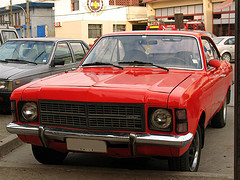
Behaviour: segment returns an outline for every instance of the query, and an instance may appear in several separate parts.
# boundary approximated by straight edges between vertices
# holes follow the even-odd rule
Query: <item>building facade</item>
[[[54,3],[31,2],[30,2],[29,4],[30,28],[30,36],[33,37],[51,37],[55,36],[54,24],[55,20],[54,13]],[[20,37],[26,37],[26,3],[21,3],[23,4],[14,4],[12,7],[12,16],[10,12],[10,7],[8,6],[0,8],[0,24],[4,24],[8,23],[13,25],[16,29]],[[11,19],[13,19],[13,22],[11,22]]]
[[[79,38],[85,41],[90,44],[93,44],[95,40],[103,34],[112,32],[117,31],[122,31],[141,30],[146,29],[147,23],[147,14],[146,9],[143,5],[140,0],[59,0],[55,2],[55,33],[56,37],[69,38]]]
[[[235,23],[235,2],[232,0],[180,0],[182,1],[176,0],[143,0],[147,5],[147,13],[148,19],[152,19],[164,21],[174,19],[174,15],[177,13],[183,13],[184,19],[197,20],[201,19],[205,22],[205,30],[213,33],[218,36],[231,35],[235,35],[234,25]]]

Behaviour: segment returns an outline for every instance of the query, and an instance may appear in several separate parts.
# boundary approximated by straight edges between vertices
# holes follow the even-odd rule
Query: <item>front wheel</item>
[[[196,172],[198,169],[200,161],[201,150],[202,144],[202,140],[201,129],[199,125],[198,127],[193,140],[189,148],[182,156],[178,157],[174,157],[170,159],[169,160],[169,169],[173,171],[185,171]]]
[[[34,156],[37,161],[43,164],[59,164],[63,162],[63,161],[66,157],[68,153],[56,151],[55,150],[42,147],[38,146],[32,145],[32,151]]]

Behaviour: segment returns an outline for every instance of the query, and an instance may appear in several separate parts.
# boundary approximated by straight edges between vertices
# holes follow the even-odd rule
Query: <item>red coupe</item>
[[[209,124],[214,127],[221,128],[226,125],[227,105],[230,100],[230,92],[233,79],[233,72],[231,64],[220,59],[220,55],[213,41],[207,35],[194,32],[172,31],[132,31],[107,34],[98,39],[77,70],[63,73],[32,82],[17,89],[13,92],[11,97],[13,120],[7,127],[8,132],[17,134],[22,141],[32,144],[32,150],[36,159],[43,164],[52,164],[61,163],[66,157],[68,152],[88,152],[118,157],[160,156],[169,158],[169,170],[192,171],[197,171],[199,165],[201,150],[204,146],[205,128]]]

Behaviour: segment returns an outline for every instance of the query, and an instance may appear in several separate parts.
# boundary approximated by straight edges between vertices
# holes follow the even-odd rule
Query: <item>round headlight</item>
[[[36,103],[32,102],[29,102],[25,103],[22,107],[22,112],[21,110],[23,118],[27,121],[34,121],[36,119],[37,115],[37,107]]]
[[[154,127],[160,129],[164,129],[168,128],[171,124],[172,120],[172,116],[170,112],[168,110],[164,109],[158,109],[156,110],[152,113],[151,122]]]

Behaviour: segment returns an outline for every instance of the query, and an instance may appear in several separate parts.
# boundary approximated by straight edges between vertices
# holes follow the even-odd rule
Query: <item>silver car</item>
[[[24,38],[22,39],[18,39],[10,40],[3,44],[0,48],[0,112],[6,111],[10,111],[10,97],[13,90],[25,84],[41,78],[62,72],[66,71],[70,71],[77,68],[80,62],[88,51],[90,47],[83,41],[79,40],[68,39],[46,38]]]
[[[223,60],[228,61],[233,61],[235,58],[235,54],[234,56],[235,50],[235,37],[233,36],[222,36],[214,38],[213,39],[213,40],[215,43],[221,55]]]

